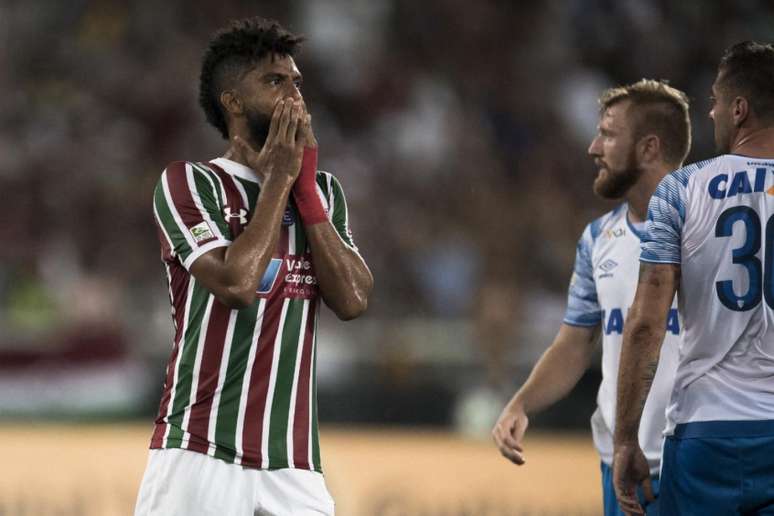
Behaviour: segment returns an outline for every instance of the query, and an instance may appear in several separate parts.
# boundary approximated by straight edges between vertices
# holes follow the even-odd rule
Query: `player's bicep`
[[[677,264],[663,263],[653,263],[641,262],[637,290],[631,309],[632,315],[643,321],[647,321],[660,325],[662,320],[665,321],[671,308],[676,291],[679,287],[681,267]]]
[[[586,326],[579,326],[563,323],[556,337],[555,342],[562,343],[582,352],[585,357],[591,357],[598,345],[601,332],[601,324]]]
[[[219,247],[208,251],[197,258],[190,266],[190,271],[195,280],[201,284],[218,298],[225,296],[228,291],[229,282],[226,273],[225,265],[226,253],[226,247]]]
[[[641,262],[680,264],[682,259],[682,233],[685,214],[685,187],[673,174],[664,178],[649,201],[648,212],[644,235],[641,244]]]
[[[349,217],[346,199],[340,183],[332,174],[326,174],[325,177],[329,215],[330,220],[339,235],[348,246],[357,249],[352,234],[349,224]]]
[[[190,164],[183,162],[174,162],[163,172],[154,192],[154,213],[157,223],[162,246],[170,257],[177,257],[186,268],[190,268],[191,264],[202,255],[215,248],[228,245],[230,241],[214,187],[202,173],[194,170]]]
[[[573,272],[568,290],[567,307],[563,322],[572,326],[587,327],[597,326],[602,321],[602,312],[598,299],[595,280],[593,274],[593,267],[591,255],[591,248],[593,240],[588,226],[577,245],[575,263]]]

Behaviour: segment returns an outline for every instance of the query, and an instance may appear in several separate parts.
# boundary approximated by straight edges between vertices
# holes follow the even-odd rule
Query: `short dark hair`
[[[746,98],[754,114],[763,121],[769,123],[774,123],[774,47],[770,44],[763,44],[752,41],[744,41],[729,47],[722,56],[718,70],[718,85],[726,90],[733,96],[742,96]]]
[[[228,129],[223,108],[220,102],[220,94],[229,88],[260,61],[267,56],[294,56],[304,38],[293,34],[282,27],[277,21],[257,17],[233,21],[230,25],[217,31],[212,38],[204,54],[200,76],[199,101],[208,122],[220,132],[224,139],[228,139]]]
[[[659,139],[664,159],[668,164],[678,165],[684,161],[690,149],[691,143],[691,131],[688,98],[684,92],[671,86],[665,81],[642,79],[635,83],[605,90],[599,100],[601,112],[613,105],[626,100],[631,101],[631,108],[627,114],[632,124],[632,133],[637,140],[648,134],[655,134]]]

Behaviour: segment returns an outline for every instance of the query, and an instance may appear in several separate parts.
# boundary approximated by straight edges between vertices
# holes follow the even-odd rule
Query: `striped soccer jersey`
[[[595,220],[586,227],[578,243],[574,272],[569,291],[567,311],[563,323],[575,326],[602,326],[602,379],[597,396],[597,408],[591,419],[593,438],[601,459],[608,466],[612,465],[619,362],[626,314],[635,297],[639,267],[640,241],[643,233],[628,221],[628,204],[622,204],[612,211]],[[673,305],[667,322],[666,335],[652,389],[646,402],[638,434],[640,444],[648,461],[652,474],[657,474],[660,467],[661,448],[665,424],[665,411],[671,391],[676,368],[680,335],[680,323],[677,310]]]
[[[227,308],[189,273],[192,262],[209,250],[231,244],[251,218],[261,186],[252,169],[221,157],[208,163],[174,162],[165,169],[156,187],[153,206],[168,282],[175,336],[150,448],[182,448],[210,455],[230,462],[259,469],[296,468],[321,471],[317,415],[315,369],[317,315],[320,301],[313,261],[302,224],[293,204],[289,203],[283,218],[279,242],[257,290],[254,304],[240,310]],[[332,223],[346,243],[354,247],[349,229],[346,203],[340,184],[330,173],[317,172],[317,187]]]
[[[669,434],[679,424],[705,421],[774,420],[774,159],[761,159],[735,155],[723,155],[678,170],[664,178],[651,199],[645,238],[642,244],[641,262],[680,264],[681,274],[678,297],[684,331],[675,383],[667,414]]]

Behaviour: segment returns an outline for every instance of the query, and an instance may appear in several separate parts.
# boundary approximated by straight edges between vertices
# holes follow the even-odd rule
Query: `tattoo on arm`
[[[645,388],[644,396],[640,400],[640,407],[641,411],[643,410],[647,400],[648,395],[656,373],[658,365],[658,359],[651,361],[647,363],[642,373],[641,377],[643,384]]]
[[[644,284],[653,287],[658,288],[662,286],[665,279],[662,272],[657,270],[652,264],[643,263],[640,268],[638,278],[638,284]],[[676,289],[679,284],[681,275],[681,268],[677,265],[671,265],[670,269],[674,283]]]

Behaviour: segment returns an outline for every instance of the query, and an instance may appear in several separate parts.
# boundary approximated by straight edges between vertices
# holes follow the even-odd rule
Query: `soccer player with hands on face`
[[[322,477],[316,397],[316,330],[321,299],[342,320],[353,319],[365,311],[374,279],[352,240],[344,191],[334,175],[317,170],[317,143],[300,89],[302,78],[293,57],[302,39],[273,22],[251,17],[216,33],[204,56],[200,80],[200,103],[208,120],[230,144],[224,156],[204,162],[175,161],[165,168],[154,192],[153,206],[172,307],[174,339],[147,465],[136,503],[135,516],[227,514],[231,516],[334,515],[334,504]]]

